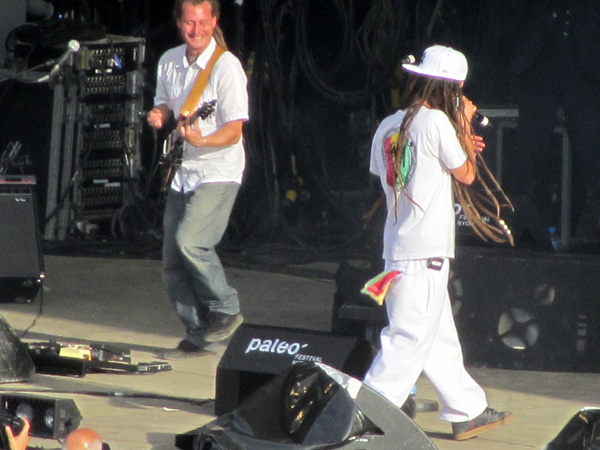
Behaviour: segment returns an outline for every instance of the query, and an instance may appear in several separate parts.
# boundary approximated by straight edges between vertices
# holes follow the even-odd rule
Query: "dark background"
[[[517,19],[510,13],[517,0],[322,0],[222,0],[221,24],[231,51],[238,55],[248,74],[251,120],[244,126],[248,168],[221,251],[227,264],[285,270],[289,265],[328,259],[358,261],[360,268],[337,272],[334,310],[359,293],[357,287],[380,270],[383,207],[374,211],[371,221],[367,219],[382,189],[368,172],[371,137],[380,120],[395,110],[404,79],[398,62],[409,53],[419,57],[423,49],[434,43],[453,46],[466,54],[471,68],[464,91],[480,108],[514,109],[514,79],[510,70]],[[459,234],[458,260],[467,274],[462,283],[463,300],[453,291],[454,302],[474,298],[477,302],[464,302],[456,320],[461,329],[473,332],[463,336],[467,358],[479,363],[493,355],[490,336],[498,335],[498,317],[512,318],[513,328],[504,334],[506,339],[541,328],[534,344],[547,346],[548,352],[529,351],[505,355],[512,367],[554,367],[556,361],[573,357],[574,337],[584,340],[588,322],[595,323],[600,315],[594,302],[593,276],[596,261],[570,260],[567,255],[548,254],[541,259],[477,248],[474,252],[468,245],[485,246],[477,237]],[[8,32],[7,51],[20,37],[32,44],[32,51],[25,56],[27,66],[61,55],[69,39],[95,39],[107,34],[145,38],[146,47],[144,79],[144,109],[152,108],[157,60],[164,51],[181,43],[171,16],[172,0],[51,0],[54,10],[52,19],[29,18],[29,23]],[[160,217],[163,201],[154,164],[160,139],[144,124],[141,148],[144,165],[135,203],[128,218],[120,217],[119,237],[133,238],[134,246],[77,235],[70,253],[160,258]],[[0,145],[11,130],[28,146],[39,148],[32,159],[22,161],[22,165],[47,166],[44,142],[49,141],[51,105],[47,88],[0,83]],[[514,127],[505,131],[501,162],[505,179],[521,180]],[[497,169],[496,128],[481,131],[488,144],[484,157],[494,173]],[[600,338],[591,330],[591,345],[576,355],[586,365]],[[522,308],[536,312],[536,321],[518,317]],[[46,242],[45,253],[60,253],[66,248]],[[557,294],[558,302],[540,299],[539,292]],[[532,209],[524,207],[520,220],[532,220]],[[43,196],[43,178],[37,193]],[[502,360],[490,362],[502,367]],[[558,345],[561,353],[551,354]],[[26,119],[13,121],[11,115]]]
[[[404,80],[398,61],[409,53],[419,57],[424,48],[434,43],[452,46],[464,52],[471,62],[465,92],[480,107],[509,107],[512,103],[512,83],[509,67],[512,34],[509,2],[450,0],[445,1],[411,0],[360,1],[356,0],[261,0],[245,1],[223,0],[220,22],[230,48],[240,59],[248,74],[252,118],[246,125],[247,171],[227,236],[228,242],[245,246],[272,241],[290,240],[309,249],[325,249],[351,246],[378,254],[377,219],[368,223],[363,217],[372,207],[381,190],[368,172],[371,137],[379,121],[395,109]],[[21,26],[10,32],[6,42],[8,53],[15,41],[25,36],[34,45],[37,61],[56,56],[70,39],[88,39],[110,34],[145,38],[146,43],[144,101],[146,108],[151,108],[157,60],[164,51],[180,43],[171,13],[173,2],[162,0],[49,0],[55,10],[51,19],[28,18],[29,25]],[[143,140],[144,182],[152,187],[141,189],[145,210],[149,202],[161,202],[153,175],[157,139],[146,125]],[[139,220],[131,224],[137,234],[144,234],[147,221]],[[0,107],[6,108],[11,94],[2,96]],[[495,158],[490,145],[489,161]],[[45,53],[50,45],[54,53]]]

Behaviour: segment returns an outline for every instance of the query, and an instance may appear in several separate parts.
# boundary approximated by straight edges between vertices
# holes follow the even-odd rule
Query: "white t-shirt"
[[[198,105],[215,100],[217,101],[214,114],[206,119],[198,122],[203,135],[209,135],[225,123],[236,120],[249,120],[248,105],[247,78],[240,62],[231,52],[224,52],[215,64]],[[195,147],[186,142],[184,146],[183,164],[176,174],[171,185],[172,189],[188,191],[195,190],[201,183],[216,182],[232,182],[241,183],[245,164],[245,153],[242,138],[237,144],[225,147]],[[155,105],[166,104],[178,118],[181,109],[193,86],[199,71],[205,68],[216,47],[214,37],[208,47],[193,64],[189,65],[185,56],[185,44],[166,51],[160,58],[157,70],[157,86],[154,101]]]
[[[450,170],[461,166],[466,160],[466,155],[460,144],[456,132],[448,118],[442,111],[421,107],[410,126],[409,137],[412,142],[411,157],[406,169],[407,176],[406,189],[408,196],[401,190],[395,191],[388,181],[393,173],[392,163],[386,154],[391,142],[399,131],[404,115],[404,111],[399,111],[383,120],[376,132],[373,140],[371,152],[371,172],[379,176],[385,193],[388,213],[385,225],[383,258],[387,260],[407,260],[440,257],[454,258],[455,248],[455,217],[451,174]],[[396,181],[391,179],[392,184]]]

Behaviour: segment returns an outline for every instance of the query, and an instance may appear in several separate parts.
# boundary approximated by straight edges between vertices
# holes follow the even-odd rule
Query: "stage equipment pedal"
[[[168,363],[157,361],[149,362],[132,363],[129,349],[103,344],[83,344],[61,343],[52,340],[43,342],[32,342],[27,344],[29,354],[35,365],[36,372],[41,373],[59,375],[69,375],[83,377],[89,372],[115,372],[138,373],[153,373],[172,370],[172,366]]]

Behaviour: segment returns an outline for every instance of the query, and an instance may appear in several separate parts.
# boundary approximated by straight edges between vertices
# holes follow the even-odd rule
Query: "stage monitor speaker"
[[[318,362],[326,364],[361,380],[368,369],[374,356],[374,348],[363,338],[352,336],[345,336],[324,332],[277,327],[243,324],[233,336],[217,368],[216,383],[215,414],[219,415],[232,411],[246,397],[272,378],[292,365],[304,362]]]
[[[29,302],[34,299],[44,276],[44,267],[38,222],[35,191],[36,182],[34,176],[20,176],[0,175],[0,182],[0,240],[0,301],[7,302]]]
[[[309,362],[293,365],[280,373],[259,388],[232,411],[197,429],[176,437],[176,447],[183,450],[276,450],[322,449],[367,450],[436,450],[435,446],[417,424],[383,396],[366,386],[361,381],[328,365]]]
[[[555,438],[544,447],[545,450],[593,450],[599,447],[597,445],[600,440],[600,408],[592,407],[584,407],[573,416]]]
[[[51,439],[60,439],[65,437],[79,426],[82,416],[74,401],[71,399],[24,395],[22,394],[10,394],[4,393],[0,395],[0,403],[2,410],[14,416],[28,419],[31,425],[30,436]]]

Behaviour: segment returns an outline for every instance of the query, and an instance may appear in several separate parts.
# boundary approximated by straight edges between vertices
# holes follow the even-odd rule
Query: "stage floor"
[[[30,304],[0,303],[0,312],[19,336],[27,329],[22,341],[96,342],[117,343],[130,349],[133,363],[156,361],[161,352],[176,345],[182,336],[183,329],[165,295],[161,275],[161,264],[156,258],[87,256],[62,256],[54,254],[44,256],[46,277],[42,293]],[[6,383],[0,386],[2,392],[19,393],[73,399],[83,416],[79,427],[96,429],[113,450],[174,449],[175,435],[192,430],[214,419],[214,405],[216,369],[226,346],[220,345],[216,354],[170,362],[174,370],[148,374],[112,373],[89,373],[82,377],[36,374],[30,382]],[[474,368],[470,370],[487,391],[490,405],[496,409],[514,411],[515,418],[512,423],[474,439],[458,443],[452,440],[450,425],[437,420],[437,412],[420,413],[415,420],[439,449],[481,450],[542,449],[583,406],[600,406],[600,374],[548,372]],[[229,281],[239,292],[246,323],[324,331],[330,331],[333,295],[336,289],[334,278],[336,262],[299,262],[285,270],[271,257],[272,271],[265,270],[266,264],[246,265],[225,264]],[[435,392],[426,379],[419,381],[418,399],[437,400]],[[61,447],[55,440],[33,438],[30,445],[49,449]]]

